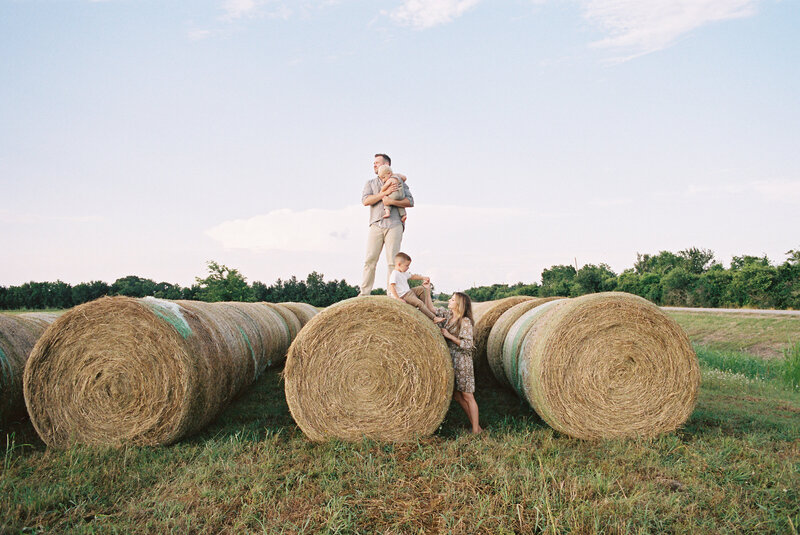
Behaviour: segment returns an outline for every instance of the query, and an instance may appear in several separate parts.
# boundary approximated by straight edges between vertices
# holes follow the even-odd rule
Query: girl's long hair
[[[452,325],[458,325],[458,330],[460,331],[463,318],[467,316],[474,325],[471,303],[469,296],[461,292],[456,292],[453,294],[456,299],[452,318],[449,323]]]

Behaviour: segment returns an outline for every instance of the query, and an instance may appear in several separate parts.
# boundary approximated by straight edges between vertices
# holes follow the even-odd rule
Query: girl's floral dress
[[[475,384],[473,366],[473,355],[474,351],[473,332],[473,325],[469,318],[463,318],[461,322],[461,327],[457,331],[457,325],[451,325],[452,315],[452,310],[439,308],[437,311],[437,315],[445,317],[446,321],[441,325],[460,340],[460,344],[457,344],[446,338],[446,340],[453,362],[455,378],[455,390],[467,393],[475,393]]]

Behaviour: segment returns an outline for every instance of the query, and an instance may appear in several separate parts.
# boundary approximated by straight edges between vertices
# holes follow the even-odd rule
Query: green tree
[[[670,306],[689,306],[689,295],[692,291],[693,285],[698,276],[688,272],[683,266],[671,269],[661,280],[661,285],[663,289],[663,304]]]
[[[111,286],[111,295],[118,295],[141,298],[141,297],[152,296],[155,290],[156,284],[153,280],[140,277],[134,275],[130,275],[125,277],[117,279]]]
[[[80,283],[72,287],[72,300],[75,306],[77,305],[88,302],[109,294],[110,290],[110,286],[106,283],[102,281],[92,281],[88,283]]]
[[[155,285],[153,296],[162,299],[174,300],[181,299],[183,294],[183,290],[180,286],[165,282],[161,282]]]
[[[715,265],[714,258],[714,253],[709,250],[692,247],[685,250],[679,251],[678,255],[683,261],[682,263],[687,272],[694,274],[699,275],[707,271],[711,266]]]
[[[607,264],[594,265],[592,264],[586,264],[577,271],[574,279],[580,293],[578,295],[601,292],[612,289],[617,285],[615,279],[616,275]]]
[[[574,267],[570,265],[555,265],[550,268],[542,271],[542,284],[540,290],[540,295],[544,297],[549,296],[570,296],[575,278],[577,273]]]
[[[208,270],[208,276],[204,278],[196,277],[196,281],[199,286],[197,294],[198,299],[207,302],[232,301],[252,301],[253,297],[252,289],[247,285],[245,277],[240,274],[238,270],[227,267],[214,261],[207,262]]]

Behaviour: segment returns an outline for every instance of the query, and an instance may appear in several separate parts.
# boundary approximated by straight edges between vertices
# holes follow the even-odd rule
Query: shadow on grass
[[[284,394],[284,383],[280,376],[281,368],[268,371],[249,389],[232,402],[211,424],[195,436],[188,438],[188,442],[203,442],[237,436],[256,442],[261,440],[268,434],[300,432],[289,411]],[[481,425],[490,430],[520,431],[547,426],[530,407],[513,392],[494,382],[479,386],[475,396],[479,406]],[[459,405],[453,401],[437,434],[446,439],[458,437],[468,431],[469,426],[468,419]]]

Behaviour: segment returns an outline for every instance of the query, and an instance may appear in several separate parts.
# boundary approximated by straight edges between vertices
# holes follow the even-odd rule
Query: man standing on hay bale
[[[369,229],[367,241],[367,248],[359,296],[370,295],[373,287],[377,262],[381,251],[385,244],[388,269],[387,277],[395,268],[394,261],[395,255],[399,252],[403,236],[404,228],[397,208],[408,208],[414,206],[414,201],[409,188],[405,182],[400,185],[392,181],[386,181],[377,176],[367,181],[362,192],[362,205],[370,207],[369,218]],[[378,175],[378,169],[384,165],[391,165],[391,160],[388,155],[379,153],[375,155],[373,165],[374,173]],[[389,196],[401,187],[404,191],[404,198],[399,200],[393,199]],[[390,207],[390,214],[389,218],[384,218],[384,207]]]

